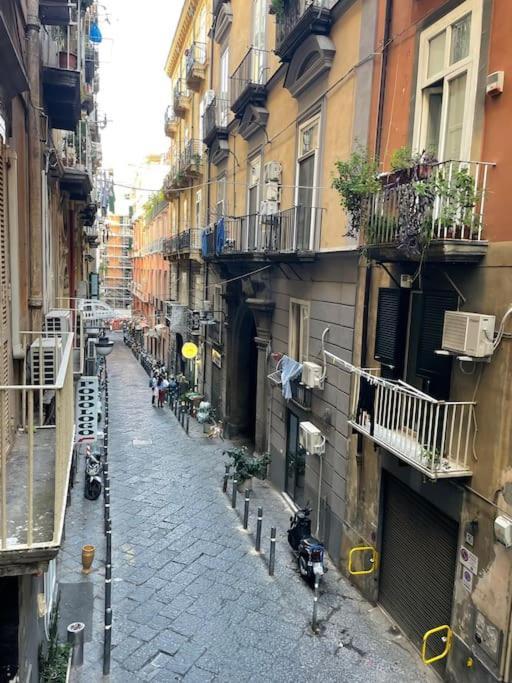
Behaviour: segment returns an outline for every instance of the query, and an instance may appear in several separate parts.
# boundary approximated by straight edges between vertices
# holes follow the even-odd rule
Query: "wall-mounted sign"
[[[212,363],[218,367],[218,368],[222,368],[222,358],[221,353],[216,350],[212,348],[211,353]]]
[[[471,593],[473,589],[473,573],[468,569],[464,567],[462,567],[462,579],[463,585],[466,590]]]
[[[185,359],[190,360],[194,359],[197,355],[198,349],[197,345],[192,342],[186,342],[182,348],[182,355]]]
[[[76,443],[88,443],[96,441],[98,426],[98,411],[99,395],[98,378],[94,376],[83,376],[79,381],[77,385],[76,396]]]
[[[462,565],[468,569],[476,576],[478,572],[478,557],[473,553],[466,548],[467,547],[462,546],[459,551],[459,558]]]

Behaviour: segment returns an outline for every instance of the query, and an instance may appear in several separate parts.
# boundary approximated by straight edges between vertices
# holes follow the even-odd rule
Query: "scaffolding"
[[[100,251],[101,257],[101,270],[102,274],[100,291],[102,300],[107,303],[115,309],[126,310],[131,308],[133,299],[132,292],[133,270],[132,258],[133,228],[131,221],[125,217],[112,217],[108,222],[108,228],[104,233]]]

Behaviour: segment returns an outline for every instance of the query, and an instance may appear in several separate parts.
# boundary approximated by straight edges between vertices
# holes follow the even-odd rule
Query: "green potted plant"
[[[260,457],[256,457],[247,450],[246,446],[234,447],[222,453],[227,456],[233,461],[227,464],[234,468],[232,478],[236,478],[238,490],[243,490],[247,488],[252,489],[252,478],[255,477],[262,479],[266,479],[267,468],[271,461],[271,457],[269,453],[265,453]]]
[[[364,225],[364,221],[366,216],[369,197],[381,189],[381,184],[378,178],[378,162],[368,154],[366,150],[360,148],[352,152],[347,160],[337,161],[335,165],[337,174],[332,181],[332,187],[339,193],[341,206],[346,210],[350,218],[350,226],[347,233],[353,237],[357,236]]]
[[[269,12],[270,14],[274,14],[278,19],[282,19],[284,15],[285,11],[285,0],[271,0],[271,4]]]

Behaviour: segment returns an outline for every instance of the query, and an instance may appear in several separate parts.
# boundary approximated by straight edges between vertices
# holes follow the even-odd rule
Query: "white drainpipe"
[[[20,332],[20,286],[19,263],[19,256],[18,241],[19,243],[18,202],[17,155],[15,151],[8,150],[8,205],[9,227],[9,248],[10,268],[11,290],[11,327],[12,349],[13,357],[19,360],[25,358],[25,352],[21,343]]]

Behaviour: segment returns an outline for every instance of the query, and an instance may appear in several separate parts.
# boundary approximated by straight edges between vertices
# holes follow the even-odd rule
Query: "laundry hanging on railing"
[[[279,368],[281,372],[282,394],[285,399],[288,400],[292,398],[291,381],[298,378],[302,374],[303,365],[297,361],[285,355],[283,355],[279,363]]]
[[[225,224],[224,217],[221,217],[216,225],[215,244],[215,249],[217,256],[223,253],[225,242]]]

